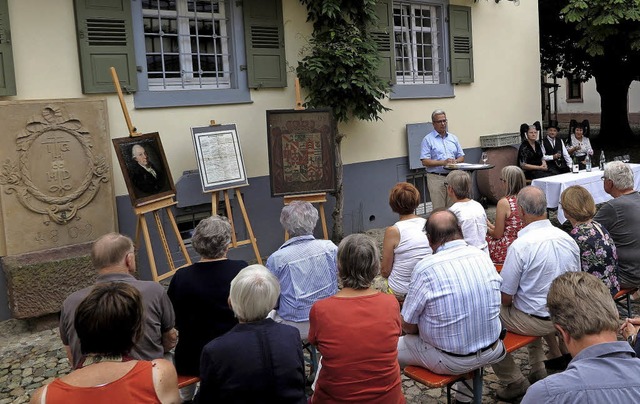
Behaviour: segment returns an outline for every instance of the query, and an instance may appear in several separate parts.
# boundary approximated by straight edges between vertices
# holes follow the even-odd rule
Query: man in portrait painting
[[[135,163],[128,165],[131,182],[136,189],[147,195],[155,194],[166,190],[166,182],[164,172],[150,161],[146,150],[141,144],[134,144],[131,150],[132,158]]]

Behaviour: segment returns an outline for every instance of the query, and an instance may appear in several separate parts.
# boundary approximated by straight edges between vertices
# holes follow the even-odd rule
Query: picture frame
[[[112,139],[115,150],[125,181],[132,205],[138,207],[163,199],[175,196],[175,187],[160,138],[159,133],[154,132],[137,136]]]
[[[192,127],[191,131],[203,192],[214,192],[235,187],[248,185],[242,153],[235,124],[228,124],[202,127]]]
[[[289,195],[328,192],[332,192],[336,190],[335,167],[335,138],[337,131],[337,124],[330,109],[312,109],[308,110],[266,110],[271,193],[273,197]]]

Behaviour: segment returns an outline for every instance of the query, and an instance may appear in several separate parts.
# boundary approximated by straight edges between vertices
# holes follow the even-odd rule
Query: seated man
[[[546,217],[547,204],[545,195],[539,188],[527,186],[517,194],[517,209],[524,226],[508,250],[501,274],[503,281],[501,289],[502,295],[502,304],[500,315],[503,325],[510,331],[523,335],[544,336],[549,346],[549,359],[562,357],[555,334],[555,329],[550,320],[546,305],[547,292],[553,279],[564,273],[572,271],[580,271],[579,248],[573,238],[559,228],[554,227]],[[508,385],[497,391],[497,397],[507,402],[524,394],[531,383],[522,374],[509,353],[504,360],[493,365],[494,372],[500,381]],[[529,353],[529,363],[531,367],[529,380],[534,381],[544,378],[546,374],[542,341],[539,339],[527,346]]]
[[[603,204],[596,214],[593,220],[599,223],[607,229],[616,246],[618,257],[618,278],[621,288],[640,287],[640,217],[638,213],[640,209],[640,194],[634,190],[634,175],[628,165],[620,161],[614,161],[606,164],[603,177],[604,190],[614,198]]]
[[[460,374],[501,360],[506,353],[500,337],[502,327],[499,319],[501,279],[488,255],[474,247],[469,246],[463,239],[456,216],[450,211],[441,209],[433,212],[426,223],[427,235],[434,254],[426,257],[416,265],[402,311],[402,328],[407,334],[398,340],[398,359],[400,366],[413,365],[421,366],[440,374]],[[459,382],[457,389],[469,394],[469,389]],[[470,398],[457,396],[457,401],[463,401]]]
[[[281,291],[275,320],[294,326],[299,330],[302,339],[307,339],[309,327],[309,312],[313,304],[318,300],[334,295],[337,291],[337,273],[336,260],[337,246],[329,240],[316,240],[312,234],[318,219],[318,212],[310,202],[294,201],[282,209],[280,222],[291,238],[268,258],[266,266],[279,280]]]
[[[488,244],[486,240],[487,228],[487,217],[484,209],[481,204],[471,198],[471,177],[466,171],[456,170],[448,174],[446,178],[447,193],[449,198],[453,203],[449,210],[455,214],[459,222],[464,239],[467,243],[484,251],[488,254]]]
[[[555,403],[580,403],[584,402],[601,403],[625,403],[640,402],[640,383],[638,379],[640,372],[640,362],[627,342],[617,340],[618,312],[606,286],[595,276],[584,272],[564,273],[554,280],[549,290],[547,301],[551,321],[562,337],[573,358],[566,371],[548,377],[530,387],[523,400],[522,404]]]
[[[163,286],[156,282],[138,280],[132,276],[136,269],[135,256],[133,242],[129,237],[115,233],[110,233],[101,237],[93,243],[91,254],[92,263],[98,272],[96,283],[117,282],[127,283],[134,287],[140,292],[144,309],[144,332],[129,354],[136,359],[149,360],[161,358],[177,344],[177,333],[174,328],[175,317],[172,305]],[[60,316],[60,335],[67,352],[72,368],[76,369],[82,358],[79,339],[74,326],[75,313],[78,306],[94,287],[90,286],[75,292],[68,297],[63,303]]]
[[[562,140],[557,138],[559,128],[557,121],[552,120],[547,128],[547,137],[543,140],[541,144],[544,156],[544,160],[547,161],[548,170],[554,174],[568,173],[572,164],[571,158]]]

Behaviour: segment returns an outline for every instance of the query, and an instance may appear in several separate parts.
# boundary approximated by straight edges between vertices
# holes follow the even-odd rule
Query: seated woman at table
[[[532,179],[541,178],[553,175],[548,169],[547,162],[542,158],[544,157],[541,145],[538,141],[538,131],[535,125],[529,125],[525,123],[520,126],[520,133],[523,140],[519,148],[518,155],[518,159],[520,166],[524,172],[527,179]]]
[[[401,323],[399,305],[393,296],[381,293],[371,288],[372,281],[378,273],[380,262],[378,249],[370,237],[363,234],[352,234],[343,239],[338,248],[337,263],[343,289],[333,296],[316,302],[310,312],[310,328],[308,340],[317,347],[322,356],[312,403],[325,403],[346,402],[376,404],[397,404],[405,402],[402,389],[397,347],[398,340],[401,333]]]
[[[578,161],[580,169],[585,169],[585,159],[587,155],[593,155],[593,150],[588,136],[589,128],[589,123],[587,119],[582,122],[572,122],[571,126],[575,127],[573,133],[571,134],[570,143],[567,150],[570,155]]]
[[[506,256],[507,249],[516,238],[518,233],[523,228],[520,216],[517,212],[516,197],[518,193],[526,184],[525,176],[522,170],[516,166],[506,166],[501,171],[501,176],[500,180],[505,188],[505,196],[498,201],[496,208],[496,214],[495,225],[488,221],[487,239],[490,257],[494,263],[503,263]]]
[[[590,193],[583,187],[575,185],[569,187],[562,192],[560,202],[565,215],[573,227],[570,233],[580,248],[581,267],[583,271],[591,273],[601,279],[610,290],[613,296],[621,289],[617,278],[618,262],[615,244],[608,231],[596,221],[592,220],[596,212],[594,200]]]
[[[229,298],[229,303],[239,323],[227,333],[215,339],[206,345],[202,352],[200,376],[201,380],[200,391],[196,397],[197,403],[273,403],[306,404],[304,366],[304,359],[299,331],[292,326],[275,322],[266,316],[275,306],[280,295],[280,285],[277,278],[264,266],[255,264],[242,269],[231,282]]]
[[[176,370],[170,362],[164,359],[150,361],[136,360],[129,356],[129,352],[144,333],[142,297],[137,289],[127,283],[115,282],[97,284],[78,306],[75,313],[74,325],[80,341],[81,351],[83,356],[77,369],[68,374],[56,379],[36,391],[29,402],[36,404],[92,403],[96,404],[113,403],[123,404],[132,403],[180,403]]]
[[[406,182],[400,182],[393,187],[389,196],[389,204],[393,212],[399,214],[399,219],[394,225],[387,228],[384,235],[383,244],[383,254],[380,273],[384,278],[388,278],[388,289],[390,294],[394,294],[400,302],[404,301],[415,265],[423,258],[432,253],[424,228],[427,220],[413,213],[420,202],[420,193],[414,186]]]

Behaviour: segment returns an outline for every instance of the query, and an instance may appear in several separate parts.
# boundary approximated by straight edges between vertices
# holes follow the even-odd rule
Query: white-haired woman
[[[202,349],[209,341],[225,333],[238,323],[227,303],[231,280],[248,264],[241,260],[230,260],[226,256],[231,240],[231,227],[227,218],[215,215],[203,220],[196,226],[192,239],[192,246],[201,257],[200,261],[177,271],[171,281],[168,291],[176,316],[176,327],[179,332],[179,341],[175,351],[175,362],[178,373],[182,375],[198,375],[200,370],[200,357]],[[184,398],[189,400],[194,392],[182,391]]]
[[[378,250],[372,239],[363,234],[353,234],[342,240],[338,248],[338,268],[343,287],[336,295],[314,303],[310,313],[310,329],[308,339],[323,354],[312,403],[354,402],[387,404],[404,403],[397,353],[397,346],[401,330],[399,304],[394,296],[381,293],[371,288],[372,281],[379,272],[380,258]]]
[[[275,322],[271,319],[266,317],[276,304],[280,291],[278,281],[263,265],[251,265],[240,271],[231,282],[229,303],[239,323],[226,334],[215,339],[206,345],[202,352],[200,377],[201,384],[197,399],[201,403],[306,403],[305,390],[304,361],[300,336],[296,328]]]

